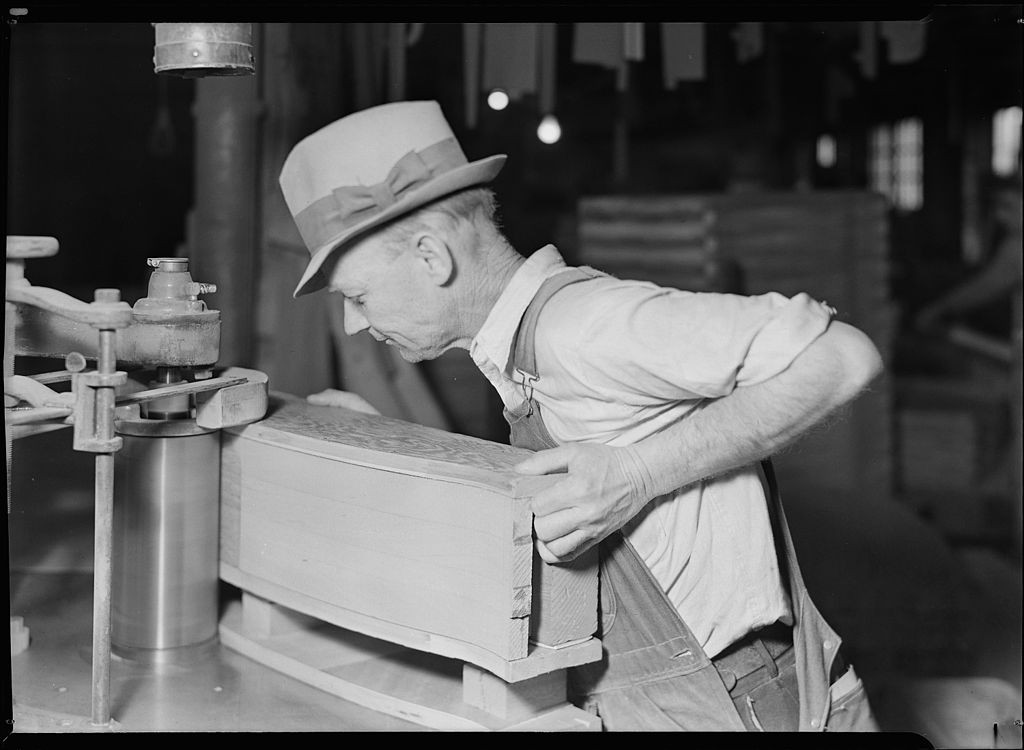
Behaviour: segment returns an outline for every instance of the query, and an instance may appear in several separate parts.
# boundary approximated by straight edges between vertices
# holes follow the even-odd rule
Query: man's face
[[[346,334],[351,335],[366,330],[377,340],[398,348],[400,355],[408,361],[415,362],[440,356],[448,347],[443,335],[443,322],[436,295],[436,287],[430,283],[412,251],[397,252],[387,247],[378,235],[371,235],[357,241],[339,257],[329,275],[328,290],[344,295],[344,321]]]

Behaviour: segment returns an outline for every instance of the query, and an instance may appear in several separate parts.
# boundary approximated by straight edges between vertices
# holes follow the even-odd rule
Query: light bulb
[[[552,144],[561,139],[561,127],[556,117],[549,114],[544,117],[537,128],[537,136],[543,143]]]
[[[498,110],[499,111],[505,109],[509,103],[509,97],[507,93],[500,89],[495,89],[490,92],[487,98],[487,104],[494,110]]]
[[[824,168],[830,168],[836,165],[836,140],[830,135],[826,134],[819,137],[817,143],[816,155],[818,165]]]

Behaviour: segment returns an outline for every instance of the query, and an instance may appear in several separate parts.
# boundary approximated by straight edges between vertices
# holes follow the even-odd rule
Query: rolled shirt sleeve
[[[609,281],[602,290],[596,284],[587,291],[591,298],[584,301],[585,332],[574,340],[557,343],[579,353],[581,368],[585,361],[597,387],[608,387],[619,393],[634,393],[639,400],[680,400],[721,397],[738,387],[761,383],[783,371],[815,339],[826,330],[834,310],[803,292],[790,298],[775,292],[752,296],[688,292],[646,284],[638,291],[637,282]],[[595,373],[594,362],[602,363]]]
[[[753,385],[768,380],[786,369],[806,347],[826,330],[835,311],[827,305],[814,299],[805,293],[799,293],[788,300],[780,294],[764,295],[772,297],[773,313],[753,337],[743,363],[738,371],[735,386]]]

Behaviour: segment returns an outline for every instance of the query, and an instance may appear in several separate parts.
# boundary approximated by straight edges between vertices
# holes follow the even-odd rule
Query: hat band
[[[365,222],[399,201],[410,192],[442,174],[467,163],[465,155],[455,138],[449,138],[431,145],[420,151],[410,151],[399,159],[382,182],[370,186],[360,185],[336,187],[332,192],[309,205],[294,217],[301,236],[312,254],[343,232]]]

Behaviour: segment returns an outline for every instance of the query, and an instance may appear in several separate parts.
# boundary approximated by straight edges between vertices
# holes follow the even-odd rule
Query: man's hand
[[[629,521],[651,498],[648,489],[651,484],[646,468],[630,447],[612,447],[598,444],[578,443],[539,452],[517,465],[514,470],[524,474],[539,475],[567,472],[565,478],[540,492],[531,499],[530,507],[535,516],[534,525],[541,558],[550,563],[569,561],[595,545]]]
[[[341,407],[369,414],[380,415],[380,411],[359,395],[351,392],[328,388],[318,393],[307,395],[307,401],[311,404],[325,406]]]

